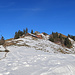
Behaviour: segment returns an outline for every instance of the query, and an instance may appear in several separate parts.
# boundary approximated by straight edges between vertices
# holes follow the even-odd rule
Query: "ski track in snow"
[[[61,75],[59,74],[64,75],[74,75],[75,73],[75,59],[74,61],[75,56],[73,55],[72,57],[72,55],[58,54],[60,55],[56,54],[45,53],[45,51],[42,55],[42,51],[38,51],[36,52],[35,50],[31,50],[31,48],[30,48],[26,50],[26,47],[18,48],[17,47],[17,51],[15,47],[9,47],[9,49],[13,50],[7,54],[9,55],[4,59],[0,61],[1,70],[0,71],[0,75]]]
[[[23,41],[25,42],[21,42],[17,44],[27,43],[25,44],[30,45],[30,47],[22,46],[8,46],[7,49],[11,51],[8,53],[6,58],[1,60],[0,61],[0,75],[75,75],[75,55],[73,54],[62,54],[60,53],[56,54],[52,52],[55,51],[51,48],[52,47],[59,47],[58,45],[54,46],[56,45],[52,43],[51,46],[51,47],[50,48],[49,45],[50,42],[45,41],[47,40],[44,41],[43,39],[43,42],[39,40],[40,41],[35,40],[37,41],[31,40],[33,41],[29,41],[30,39],[30,37],[27,41],[27,39],[25,40],[23,39]],[[39,49],[44,49],[45,51],[45,45],[46,47],[50,52],[45,52],[42,50],[36,50]],[[42,42],[42,44],[44,45],[40,46]],[[22,40],[22,39],[18,39],[18,40]],[[0,57],[2,55],[1,53]],[[48,42],[48,46],[47,44]]]

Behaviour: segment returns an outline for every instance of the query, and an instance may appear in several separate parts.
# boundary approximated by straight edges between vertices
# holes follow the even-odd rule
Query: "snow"
[[[72,43],[74,40],[70,38],[69,39]]]
[[[47,52],[53,53],[57,53],[60,52],[61,53],[63,49],[63,53],[69,53],[67,54],[73,53],[71,54],[75,53],[75,49],[69,49],[65,47],[63,47],[60,45],[58,45],[54,43],[49,41],[47,37],[47,39],[34,39],[28,36],[24,38],[20,38],[12,41],[15,41],[13,42],[18,41],[17,45],[21,46],[19,45],[29,46],[33,48],[35,48],[35,50],[41,50]]]
[[[5,49],[1,44],[0,47],[0,51],[4,51]]]
[[[40,51],[42,50],[37,50],[37,51],[33,48],[21,47],[14,46],[11,46],[7,48],[10,49],[10,52],[8,53],[6,58],[2,60],[0,60],[0,64],[1,68],[0,69],[0,73],[3,75],[74,75],[75,73],[75,62],[74,58],[75,60],[75,55],[71,54],[67,55],[69,54],[54,54],[46,52]]]
[[[63,54],[57,51],[59,48],[64,50],[65,52],[66,48],[61,47],[63,46],[57,45],[47,40],[40,39],[34,40],[33,39],[29,37],[24,37],[26,38],[22,38],[18,39],[12,41],[16,42],[14,41],[19,41],[18,44],[20,45],[7,46],[7,49],[11,52],[7,53],[7,54],[5,58],[1,60],[0,61],[0,75],[75,75],[75,54],[72,54],[71,50],[72,49],[67,49],[71,54]],[[20,46],[21,44],[25,44],[25,46]],[[0,53],[0,57],[2,55],[4,55]],[[21,40],[23,41],[20,41]]]

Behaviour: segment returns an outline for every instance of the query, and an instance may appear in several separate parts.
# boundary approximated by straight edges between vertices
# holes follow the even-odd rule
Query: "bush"
[[[26,31],[25,28],[23,31],[19,30],[17,31],[19,32],[15,32],[14,40],[15,39],[17,39],[24,34],[24,35],[28,33],[28,29],[26,27]]]
[[[49,38],[49,40],[55,43],[59,44],[60,41],[60,44],[65,46],[69,48],[73,47],[72,46],[71,41],[67,38],[69,37],[65,38],[66,37],[62,36],[62,34],[58,34],[57,32],[55,33],[52,32],[52,33]],[[68,35],[71,37],[73,36]]]
[[[18,39],[19,37],[18,33],[16,31],[15,34],[14,39]]]
[[[0,41],[0,45],[3,45],[5,42],[4,37],[2,36]]]
[[[64,45],[68,47],[69,48],[71,48],[72,45],[69,39],[67,38],[69,37],[65,38]]]
[[[53,42],[54,42],[54,38],[50,37],[49,40]]]
[[[31,34],[33,34],[33,30],[31,30]]]
[[[71,35],[68,34],[68,37],[72,38],[75,42],[75,36]]]
[[[23,33],[23,32],[19,30],[18,32],[15,32],[15,34],[14,38],[17,39],[24,34]]]

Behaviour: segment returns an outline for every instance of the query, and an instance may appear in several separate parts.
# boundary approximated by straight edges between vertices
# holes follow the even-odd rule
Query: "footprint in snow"
[[[26,67],[30,67],[32,65],[27,64],[27,62],[23,62],[24,66]]]
[[[34,62],[37,62],[35,59]]]
[[[17,67],[13,67],[12,70],[17,70],[19,68]]]
[[[11,66],[13,64],[8,64],[8,66]]]
[[[42,61],[45,61],[46,59],[46,57],[42,58]]]
[[[3,74],[6,75],[10,74],[10,72],[6,72],[6,73]]]
[[[23,62],[23,64],[27,64],[27,62]]]

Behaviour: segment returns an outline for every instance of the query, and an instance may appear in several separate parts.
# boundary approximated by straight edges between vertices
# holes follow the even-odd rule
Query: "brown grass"
[[[5,41],[5,42],[13,40],[13,38],[11,38],[6,40]]]
[[[62,34],[61,33],[62,37],[67,38],[67,36]]]
[[[67,52],[68,51],[67,48],[64,52],[64,50],[60,48],[56,51],[63,53],[64,54],[69,54],[71,53]]]

